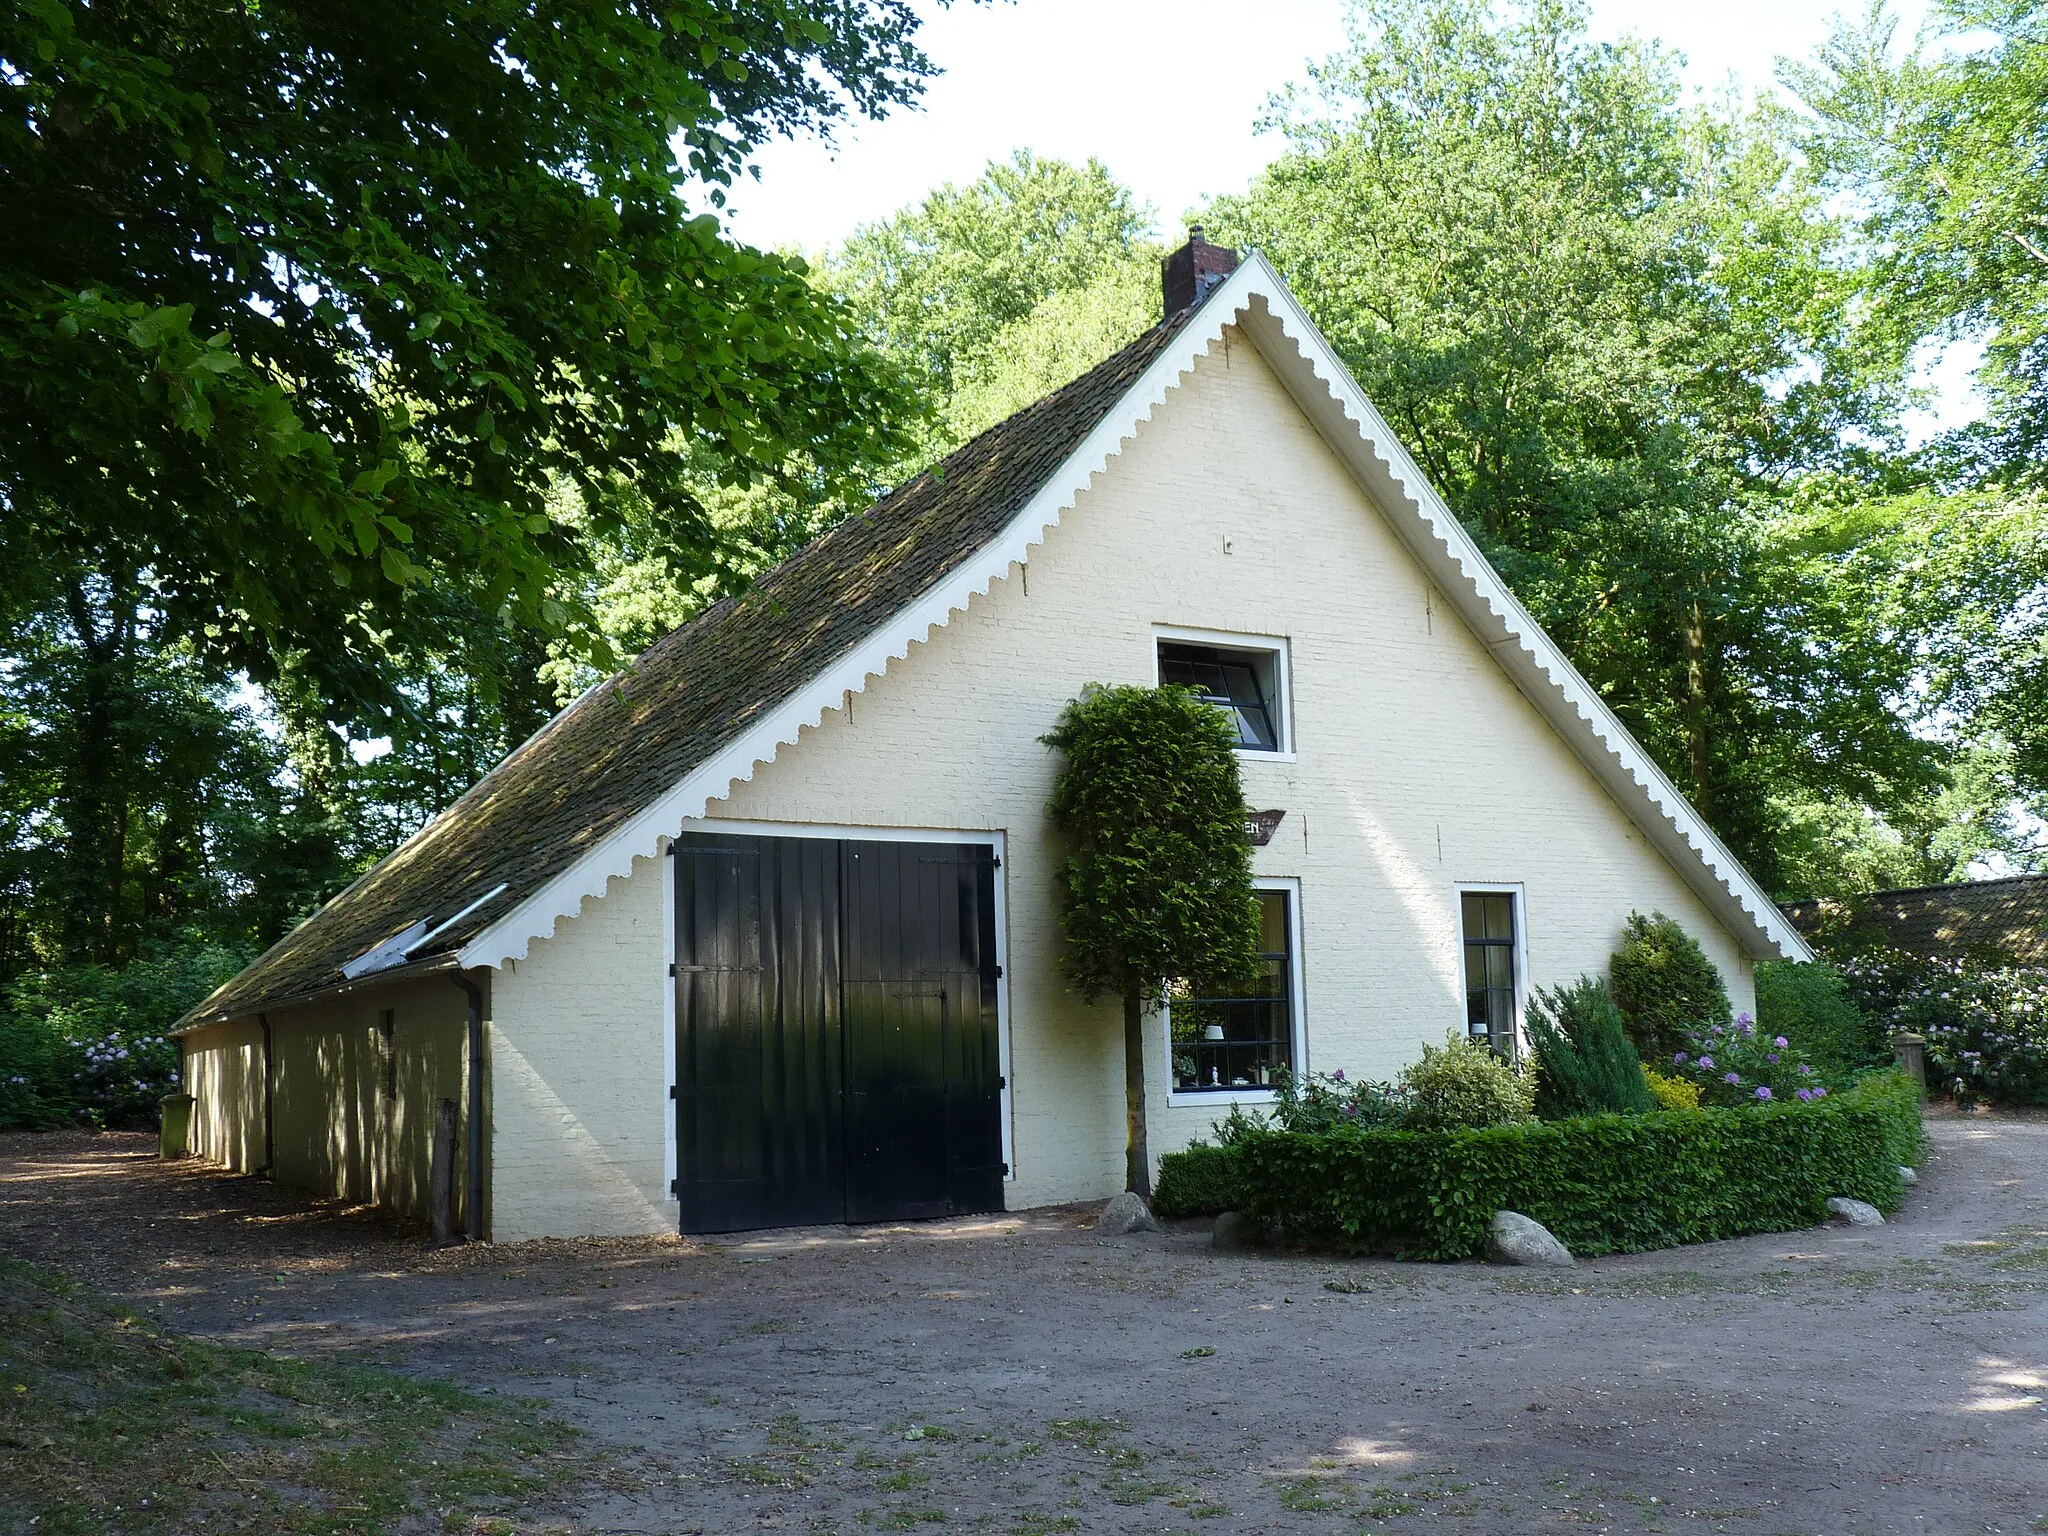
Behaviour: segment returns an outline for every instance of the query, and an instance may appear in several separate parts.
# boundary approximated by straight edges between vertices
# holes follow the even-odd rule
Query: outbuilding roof
[[[1841,900],[1817,898],[1783,904],[1785,913],[1811,942],[1822,948],[1857,948],[1879,944],[1927,957],[1953,959],[1975,954],[1993,954],[2030,964],[2048,963],[2048,875],[2022,875],[1996,879],[1884,891]]]
[[[338,984],[345,966],[411,928],[426,925],[389,971],[422,969],[451,956],[610,836],[619,826],[681,779],[995,538],[1188,322],[1192,309],[1169,318],[1079,378],[988,430],[863,512],[837,525],[757,580],[746,592],[713,605],[575,701],[432,821],[187,1015],[183,1027],[236,1017]]]
[[[1506,587],[1267,262],[1255,252],[1234,273],[1088,373],[1001,423],[761,577],[746,593],[713,606],[576,701],[439,816],[190,1013],[182,1027],[247,1015],[342,984],[345,970],[390,978],[424,969],[497,965],[527,948],[718,798],[1023,561],[1207,349],[1233,324],[1248,335],[1417,560],[1513,681],[1751,955],[1811,958],[1804,940]]]

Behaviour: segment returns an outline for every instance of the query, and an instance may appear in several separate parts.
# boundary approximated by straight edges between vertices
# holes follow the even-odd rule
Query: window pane
[[[1195,688],[1207,702],[1223,711],[1236,729],[1239,747],[1267,751],[1279,750],[1274,714],[1264,679],[1271,662],[1270,654],[1221,651],[1207,647],[1163,642],[1158,648],[1160,683]]]
[[[1475,1038],[1486,1038],[1496,1051],[1511,1056],[1515,1049],[1515,986],[1514,897],[1509,893],[1461,892],[1468,1032]]]
[[[1176,1092],[1225,1092],[1271,1086],[1280,1070],[1292,1066],[1291,966],[1288,892],[1260,892],[1261,946],[1265,957],[1260,976],[1249,985],[1217,988],[1196,994],[1179,982],[1167,988],[1172,1080]]]

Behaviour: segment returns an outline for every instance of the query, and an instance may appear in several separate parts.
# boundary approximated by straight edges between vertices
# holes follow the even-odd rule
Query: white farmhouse
[[[1167,318],[1114,357],[997,427],[675,633],[569,707],[451,808],[188,1016],[183,1033],[199,1154],[307,1188],[422,1210],[435,1108],[453,1100],[465,1127],[459,1201],[471,1233],[499,1240],[907,1218],[1105,1197],[1122,1182],[1124,1084],[1119,1006],[1085,1005],[1061,984],[1056,876],[1063,853],[1044,812],[1057,764],[1038,738],[1088,682],[1192,682],[1237,722],[1266,917],[1267,982],[1249,994],[1156,1018],[1147,1061],[1148,1139],[1155,1156],[1205,1132],[1230,1104],[1264,1101],[1280,1068],[1389,1076],[1449,1029],[1514,1041],[1529,988],[1602,970],[1630,911],[1663,909],[1696,935],[1747,1009],[1755,959],[1808,956],[1795,931],[1502,584],[1267,263],[1203,243],[1200,233],[1166,262]]]

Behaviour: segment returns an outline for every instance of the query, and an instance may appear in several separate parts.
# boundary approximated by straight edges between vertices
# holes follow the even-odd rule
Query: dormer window
[[[1286,700],[1284,651],[1279,642],[1233,642],[1177,632],[1162,632],[1157,643],[1158,684],[1190,687],[1229,718],[1237,734],[1240,752],[1281,755],[1290,750],[1285,713]]]

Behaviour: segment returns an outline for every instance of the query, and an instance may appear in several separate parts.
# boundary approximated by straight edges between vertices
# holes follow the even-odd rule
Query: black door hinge
[[[669,1091],[669,1099],[674,1100],[679,1097],[679,1085],[671,1084]]]
[[[1010,1172],[1010,1165],[1006,1162],[999,1164],[1001,1176],[1008,1178]]]
[[[997,1084],[999,1091],[1007,1089],[1007,1080],[1006,1076],[999,1076]]]
[[[672,1198],[679,1198],[680,1192],[680,1178],[671,1181],[670,1190]]]
[[[992,867],[998,869],[1002,868],[1002,861],[1000,856],[992,856]]]
[[[676,962],[670,962],[668,968],[668,973],[671,978],[677,977],[678,973],[678,968]]]
[[[998,965],[993,968],[993,974],[996,979],[1002,978],[1004,974],[1004,968]]]

